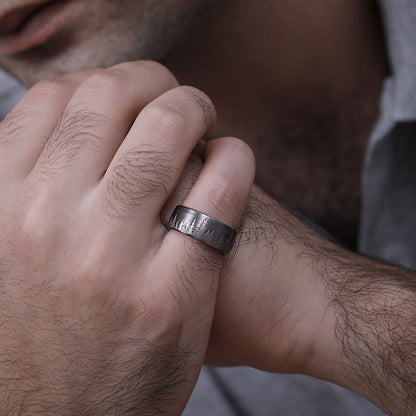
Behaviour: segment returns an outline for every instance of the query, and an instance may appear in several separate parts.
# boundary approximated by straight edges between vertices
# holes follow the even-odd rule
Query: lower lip
[[[40,8],[25,22],[21,28],[15,32],[0,37],[0,53],[7,55],[14,55],[28,50],[41,45],[47,41],[58,29],[64,21],[69,2],[68,0],[56,0]]]

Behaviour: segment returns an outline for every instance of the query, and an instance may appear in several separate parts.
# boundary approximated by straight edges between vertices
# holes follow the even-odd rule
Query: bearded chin
[[[89,0],[92,10],[92,17],[88,19],[76,30],[70,25],[61,27],[45,44],[14,56],[0,56],[0,65],[26,85],[30,86],[42,79],[57,77],[71,72],[100,67],[105,68],[121,62],[146,59],[164,63],[168,56],[174,53],[177,47],[190,37],[189,32],[193,26],[198,26],[197,22],[204,19],[208,15],[209,5],[215,0],[200,0],[194,3],[187,0],[178,0],[167,2],[160,0],[150,0],[146,2],[135,0],[125,0],[117,3],[112,0]],[[94,6],[108,6],[108,15],[99,15],[94,19]]]

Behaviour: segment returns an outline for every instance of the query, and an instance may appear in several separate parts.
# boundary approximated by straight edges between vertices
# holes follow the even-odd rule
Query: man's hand
[[[214,309],[217,284],[222,258],[215,250],[175,231],[168,232],[160,220],[161,210],[178,181],[191,151],[215,120],[215,112],[210,101],[201,91],[188,87],[179,87],[170,73],[158,64],[143,62],[123,64],[106,70],[93,70],[42,82],[30,90],[0,126],[0,379],[0,413],[10,415],[103,415],[180,414],[191,392],[205,354]],[[221,139],[212,142],[205,151],[206,163],[184,203],[234,227],[238,225],[247,200],[254,173],[253,157],[246,145],[235,139]]]

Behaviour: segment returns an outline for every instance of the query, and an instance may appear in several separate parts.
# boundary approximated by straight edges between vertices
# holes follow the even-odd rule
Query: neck
[[[206,91],[214,99],[225,124],[235,118],[249,120],[253,118],[262,120],[275,113],[276,106],[289,105],[318,104],[320,98],[315,95],[324,91],[335,99],[341,100],[375,82],[385,74],[383,65],[374,73],[375,63],[379,63],[384,53],[379,21],[373,2],[360,0],[322,0],[312,2],[308,0],[252,1],[244,2],[229,0],[206,16],[204,22],[198,21],[198,27],[189,32],[186,40],[166,62],[182,82],[198,86]]]
[[[276,198],[300,210],[338,235],[351,241],[355,239],[356,230],[350,235],[344,235],[344,230],[336,229],[342,212],[327,212],[327,199],[337,197],[329,193],[331,188],[344,186],[345,170],[350,168],[348,160],[343,165],[331,163],[322,168],[324,161],[352,158],[355,171],[347,179],[356,196],[351,199],[355,207],[346,207],[354,218],[344,224],[345,230],[352,230],[358,221],[359,209],[359,179],[366,141],[376,118],[380,88],[386,73],[385,51],[379,16],[373,2],[360,0],[321,0],[237,1],[229,0],[218,10],[214,10],[188,34],[187,40],[166,63],[182,83],[194,85],[205,91],[213,100],[219,115],[215,136],[232,135],[246,140],[255,150],[258,167],[256,182]],[[334,177],[339,167],[340,183],[326,182],[325,176]],[[322,176],[310,175],[319,167]],[[306,189],[313,189],[308,200]],[[317,205],[316,199],[322,199],[325,203]],[[334,206],[343,205],[341,201],[334,201]]]

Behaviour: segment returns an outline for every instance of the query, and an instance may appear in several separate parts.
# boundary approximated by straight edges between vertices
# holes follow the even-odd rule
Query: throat
[[[249,134],[247,140],[254,150],[257,158],[257,184],[277,200],[311,219],[351,247],[355,249],[359,228],[361,205],[361,179],[367,142],[373,125],[377,117],[376,102],[375,96],[373,105],[369,105],[368,99],[357,97],[349,103],[331,102],[331,98],[322,93],[316,95],[326,106],[320,105],[313,98],[310,104],[304,107],[300,106],[277,108],[273,123],[263,124],[268,127],[254,134]]]
[[[361,177],[366,146],[371,130],[378,116],[378,103],[382,84],[387,72],[386,53],[381,21],[376,0],[349,0],[312,2],[308,0],[290,1],[242,2],[228,0],[222,3],[222,11],[191,30],[187,39],[169,60],[169,64],[181,83],[193,85],[205,91],[215,103],[219,118],[213,137],[234,136],[245,140],[254,150],[257,160],[257,183],[274,198],[299,211],[354,247],[357,239],[361,204]]]
[[[271,196],[279,202],[299,212],[327,230],[352,248],[356,248],[359,229],[361,206],[361,180],[368,139],[378,116],[378,103],[385,74],[382,70],[371,72],[371,76],[344,94],[335,93],[325,86],[297,95],[283,91],[276,91],[269,100],[263,99],[261,106],[253,105],[244,112],[240,106],[238,112],[233,111],[234,105],[221,106],[221,100],[218,113],[222,115],[213,134],[215,138],[230,135],[244,139],[254,150],[257,168],[256,183]],[[255,107],[262,110],[257,112]]]

